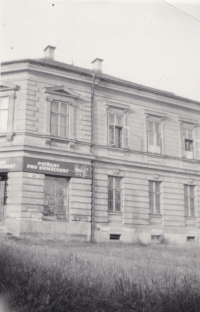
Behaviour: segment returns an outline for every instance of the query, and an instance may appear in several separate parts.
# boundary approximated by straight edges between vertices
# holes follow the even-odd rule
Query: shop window
[[[120,212],[121,210],[122,202],[121,198],[122,192],[121,186],[122,182],[122,179],[117,177],[108,177],[108,210],[112,212]]]
[[[126,126],[126,120],[125,115],[118,113],[109,113],[108,116],[108,146],[112,146],[118,148],[128,148],[129,146],[129,135],[128,126]]]
[[[155,181],[149,181],[149,203],[150,213],[153,214],[161,214],[161,194],[160,190],[161,186],[161,182]]]
[[[51,124],[50,129],[51,127],[51,133],[53,136],[57,136],[65,138],[69,137],[68,136],[68,126],[69,116],[68,112],[69,108],[69,103],[65,102],[57,101],[52,101],[51,106]]]
[[[161,129],[161,123],[155,121],[149,120],[147,121],[148,133],[148,152],[156,153],[161,154],[162,152],[162,146]]]
[[[59,219],[66,219],[68,220],[69,209],[68,196],[68,189],[69,179],[61,177],[45,176],[44,194],[45,196],[44,215],[47,216],[56,216],[58,220]]]
[[[0,133],[3,133],[7,132],[8,124],[8,118],[9,102],[9,97],[7,96],[5,97],[1,97],[0,100]]]
[[[195,186],[193,185],[188,185],[184,184],[184,196],[185,212],[185,216],[191,217],[195,217]]]

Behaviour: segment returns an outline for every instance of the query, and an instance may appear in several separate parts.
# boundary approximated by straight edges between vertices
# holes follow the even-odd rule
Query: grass
[[[51,312],[70,311],[89,311],[93,312],[102,311],[118,311],[157,312],[161,311],[184,312],[200,312],[200,246],[192,243],[184,246],[178,246],[155,244],[147,246],[139,244],[127,245],[116,243],[102,244],[70,243],[55,241],[44,241],[40,239],[27,239],[15,240],[7,238],[0,241],[0,269],[1,293],[10,305],[10,311],[20,312],[45,311]]]

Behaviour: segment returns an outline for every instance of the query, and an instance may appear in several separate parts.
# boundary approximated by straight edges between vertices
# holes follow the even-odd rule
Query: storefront
[[[76,232],[75,236],[80,235],[84,232],[88,233],[86,240],[89,240],[91,205],[91,166],[87,164],[67,162],[49,159],[26,157],[15,157],[1,159],[0,169],[1,185],[1,219],[7,227],[7,232],[18,234],[34,232],[50,235],[59,234],[71,236],[71,232],[69,223],[76,221]],[[87,222],[87,230],[82,231],[79,227],[83,227],[83,222]]]

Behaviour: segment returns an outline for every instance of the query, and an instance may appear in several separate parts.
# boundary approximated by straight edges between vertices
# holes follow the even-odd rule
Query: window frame
[[[182,153],[182,157],[186,158],[187,159],[194,159],[195,157],[194,138],[195,134],[194,132],[194,128],[193,124],[182,124],[180,129],[181,147]],[[186,142],[191,142],[192,148],[192,150],[187,150],[186,147]],[[191,132],[191,136],[189,139],[189,132]]]
[[[19,89],[19,86],[15,85],[8,84],[6,83],[2,83],[0,90],[0,97],[7,97],[9,98],[8,105],[8,113],[7,126],[7,130],[4,132],[0,132],[0,136],[5,136],[7,137],[7,141],[11,141],[13,140],[14,132],[14,119],[15,101],[16,96],[15,92]]]
[[[122,177],[116,176],[108,176],[108,212],[111,213],[121,213],[122,211]],[[120,200],[116,201],[116,192],[120,192]],[[116,188],[116,180],[120,180],[120,188]],[[116,202],[119,202],[120,204],[120,210],[116,210]],[[113,192],[112,193],[112,200],[109,199],[109,191]],[[113,202],[112,209],[109,209],[109,202]],[[112,179],[112,187],[109,187],[109,179]]]
[[[0,133],[3,134],[3,133],[7,133],[8,129],[9,113],[9,96],[0,96],[0,123],[1,121],[1,114],[3,110],[3,112],[7,111],[7,114],[6,127],[5,131],[1,131],[1,130],[0,128]],[[2,99],[5,98],[8,100],[7,107],[8,108],[4,108],[2,109],[1,107]]]
[[[107,131],[106,129],[107,135],[107,144],[106,142],[107,147],[112,147],[116,149],[129,149],[129,145],[130,141],[129,136],[129,126],[127,125],[128,121],[127,114],[128,106],[124,105],[122,105],[126,107],[124,108],[122,108],[120,104],[119,108],[116,104],[116,108],[115,105],[107,104]],[[121,146],[116,146],[116,142],[115,137],[116,137],[116,133],[115,129],[121,129],[121,144],[118,144]],[[112,125],[114,129],[113,131],[114,143],[111,144],[110,141],[110,128]],[[121,126],[117,125],[116,121],[116,117],[120,115],[122,122]],[[109,119],[110,115],[114,115],[114,123],[110,123]]]
[[[187,184],[184,183],[183,188],[184,186],[184,203],[185,213],[185,217],[189,217],[194,218],[196,217],[196,212],[195,195],[195,185]],[[193,213],[191,213],[191,204],[193,198],[193,202],[194,206],[193,209]],[[191,195],[191,189],[193,189],[193,195]],[[187,188],[187,192],[186,194],[186,190]]]
[[[66,96],[52,95],[47,95],[46,98],[47,102],[46,113],[45,130],[45,134],[46,138],[54,139],[55,140],[70,141],[75,142],[75,130],[74,113],[74,109],[76,104],[75,99],[69,99],[71,98]],[[55,102],[60,102],[67,103],[68,105],[68,135],[67,137],[55,136],[51,134],[51,110],[52,104],[55,100]]]
[[[157,154],[162,154],[163,149],[162,142],[163,142],[162,135],[162,125],[161,120],[157,120],[148,118],[147,121],[147,146],[148,152],[154,153]],[[150,134],[152,134],[153,138],[154,144],[150,144]],[[153,125],[153,131],[150,131],[149,128],[149,124],[152,123]],[[157,134],[159,134],[159,137],[160,143],[158,146],[157,141]],[[159,132],[156,131],[156,124],[160,125],[159,126]]]
[[[69,108],[70,102],[61,100],[53,100],[51,103],[50,121],[50,132],[51,136],[58,138],[58,137],[61,138],[65,139],[69,137]],[[52,116],[58,116],[58,124],[56,125],[54,125],[58,127],[58,135],[52,133]],[[60,132],[61,132],[61,118],[64,117],[66,118],[66,136],[62,136]],[[67,114],[63,114],[61,111],[62,104],[68,105],[67,106]],[[51,109],[53,109],[53,104],[58,102],[59,110],[58,112],[55,112]]]
[[[162,195],[161,189],[161,185],[162,181],[159,181],[149,180],[149,210],[150,214],[155,215],[161,215],[162,213],[161,194]],[[158,196],[159,194],[159,208],[157,212],[156,203],[156,196]],[[156,191],[156,185],[159,185],[159,192]],[[153,204],[151,207],[151,194],[153,198]],[[151,186],[151,182],[153,186],[153,190],[151,192],[150,184]]]

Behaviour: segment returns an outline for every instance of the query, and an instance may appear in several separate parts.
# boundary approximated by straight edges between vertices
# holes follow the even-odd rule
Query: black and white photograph
[[[1,81],[0,88],[0,312],[200,312],[200,0],[0,0],[1,37],[0,42]]]

